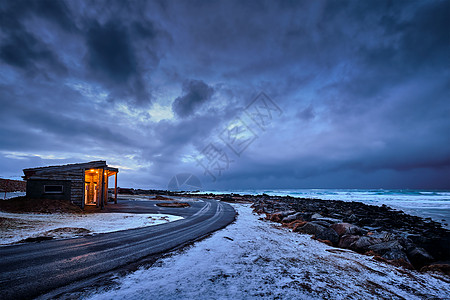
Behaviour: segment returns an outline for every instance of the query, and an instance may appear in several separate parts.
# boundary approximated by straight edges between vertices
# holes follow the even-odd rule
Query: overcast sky
[[[450,188],[450,1],[105,1],[0,1],[0,178],[20,178],[23,168],[106,159],[108,165],[119,167],[119,187],[166,188],[171,178],[178,173],[194,174],[206,189],[283,188]]]

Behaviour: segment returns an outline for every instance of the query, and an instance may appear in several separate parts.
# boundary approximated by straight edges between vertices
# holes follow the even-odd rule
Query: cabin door
[[[98,196],[98,194],[97,189],[98,191],[97,183],[95,182],[85,182],[85,204],[88,205],[96,205]]]

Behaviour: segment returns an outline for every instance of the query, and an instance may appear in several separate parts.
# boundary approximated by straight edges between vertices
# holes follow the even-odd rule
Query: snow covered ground
[[[252,213],[248,205],[233,205],[239,214],[236,222],[215,233],[210,237],[193,245],[189,248],[162,259],[148,269],[143,268],[117,280],[117,285],[85,294],[80,298],[97,299],[140,299],[144,298],[159,299],[331,299],[426,299],[431,298],[450,299],[450,277],[437,274],[424,274],[399,268],[376,261],[369,257],[346,250],[333,248],[311,239],[309,235],[297,234],[266,221],[259,220],[259,216]]]
[[[33,237],[44,236],[56,238],[66,238],[95,233],[104,233],[154,225],[178,220],[183,218],[178,216],[158,214],[141,214],[119,213],[68,214],[21,214],[0,212],[0,245],[6,245],[20,241],[27,238]]]
[[[21,196],[25,196],[27,194],[24,192],[11,192],[3,193],[5,192],[0,192],[0,200],[4,200],[9,199],[15,197]]]

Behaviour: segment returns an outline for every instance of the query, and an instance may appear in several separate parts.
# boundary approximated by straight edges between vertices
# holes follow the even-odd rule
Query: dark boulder
[[[315,221],[319,221],[328,223],[329,225],[337,223],[341,223],[344,222],[340,219],[331,218],[327,217],[324,217],[320,218],[316,218]]]
[[[302,226],[303,227],[298,228],[298,232],[303,233],[311,234],[315,235],[316,240],[317,239],[324,240],[329,240],[331,243],[336,244],[339,242],[339,237],[335,231],[331,229],[313,222],[309,222]]]
[[[298,212],[287,216],[282,219],[283,224],[284,223],[288,223],[298,220],[303,220],[303,218],[302,213]]]
[[[410,263],[408,257],[402,250],[395,248],[389,250],[382,255],[382,257],[387,259],[390,260],[401,260],[401,259],[409,263]]]
[[[407,250],[407,255],[413,266],[419,269],[424,266],[429,264],[434,261],[434,258],[424,249],[420,247],[412,247],[408,249]]]
[[[287,210],[278,212],[274,213],[277,214],[282,218],[286,218],[285,217],[293,214],[296,213],[294,210]]]
[[[298,232],[300,228],[304,226],[304,225],[308,222],[304,221],[297,220],[290,223],[287,223],[287,227],[289,228],[293,227],[292,228],[294,232]]]
[[[298,232],[303,233],[309,234],[313,234],[315,235],[322,231],[326,229],[327,228],[323,226],[315,223],[309,222],[302,226],[303,227],[298,228]]]
[[[396,240],[392,241],[391,241],[374,244],[367,247],[368,249],[380,254],[381,255],[385,254],[387,252],[395,250],[399,250],[401,251],[403,250],[403,246]]]
[[[337,232],[339,236],[348,235],[362,235],[368,232],[359,227],[355,225],[348,223],[335,223],[337,224],[332,224],[330,227]]]
[[[384,231],[380,231],[382,232],[376,232],[371,234],[371,237],[379,239],[383,241],[384,242],[399,240],[399,237],[396,235],[390,232]]]
[[[349,222],[353,223],[354,222],[358,221],[358,217],[354,214],[351,214],[346,220]]]
[[[331,224],[328,222],[320,220],[319,220],[310,221],[313,223],[316,224],[329,228]]]
[[[338,245],[338,247],[343,248],[350,248],[350,245],[356,241],[360,238],[360,236],[350,235],[343,235],[340,239]]]
[[[339,241],[339,237],[335,231],[329,228],[324,228],[326,229],[319,234],[315,237],[322,240],[327,240],[331,242],[333,245],[337,245]]]
[[[321,221],[329,223],[330,225],[336,223],[342,222],[342,220],[328,217],[325,217],[317,213],[316,213],[311,216],[311,220],[317,221]]]
[[[370,245],[371,246],[382,242],[380,239],[371,237],[369,236],[361,236],[361,237],[351,244],[349,248],[358,252],[364,252],[368,250]]]
[[[319,218],[323,218],[323,216],[317,213],[315,213],[311,216],[311,220],[315,220]]]
[[[285,218],[287,216],[295,213],[296,212],[292,210],[288,210],[286,211],[282,211],[276,212],[272,214],[271,214],[269,219],[274,222],[281,222],[283,218]]]

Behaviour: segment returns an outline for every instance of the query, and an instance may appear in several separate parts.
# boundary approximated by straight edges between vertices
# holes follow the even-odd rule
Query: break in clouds
[[[450,5],[448,1],[242,1],[65,1],[3,1],[0,5],[0,136],[0,177],[18,178],[23,168],[103,159],[120,168],[119,185],[149,188],[166,188],[171,177],[178,173],[193,173],[201,179],[204,187],[220,189],[259,188],[450,188],[450,106],[449,101]],[[220,133],[240,116],[258,137],[238,157],[220,140]],[[260,92],[265,92],[283,112],[274,118],[264,131],[245,117],[245,109]],[[212,142],[229,154],[229,164],[213,182],[195,158]]]

